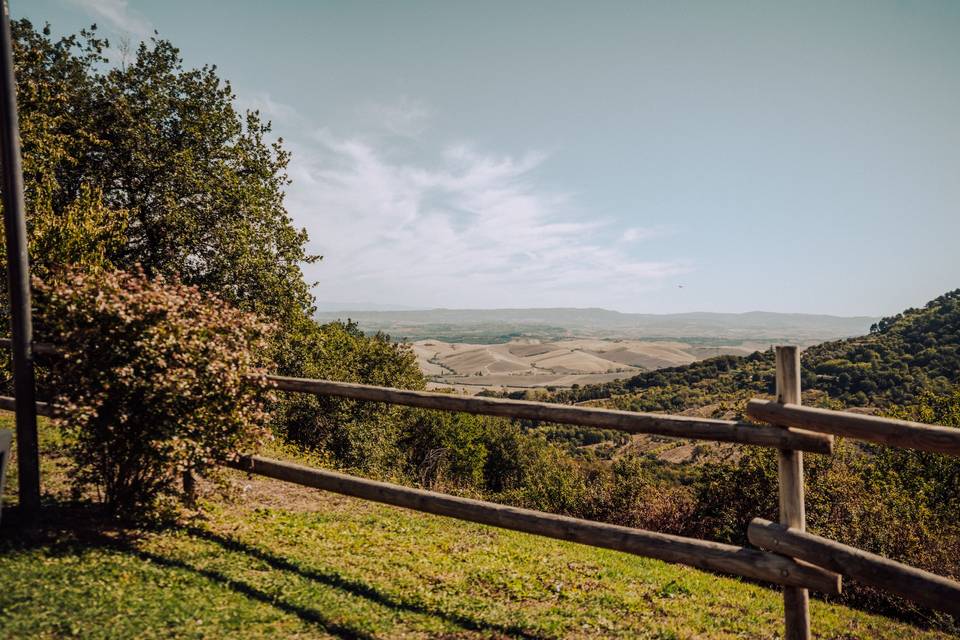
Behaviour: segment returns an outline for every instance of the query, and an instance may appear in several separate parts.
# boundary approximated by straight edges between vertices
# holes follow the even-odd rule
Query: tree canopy
[[[15,72],[17,76],[25,186],[34,273],[42,278],[72,264],[129,269],[140,264],[146,273],[171,276],[216,294],[241,309],[270,314],[274,320],[292,322],[310,313],[313,301],[299,265],[317,258],[306,253],[306,230],[295,228],[283,204],[289,158],[281,139],[267,141],[272,127],[254,111],[238,112],[230,84],[218,78],[215,65],[186,70],[176,46],[155,37],[114,65],[107,59],[108,41],[97,36],[95,26],[76,35],[54,39],[48,26],[38,31],[27,19],[13,22]]]

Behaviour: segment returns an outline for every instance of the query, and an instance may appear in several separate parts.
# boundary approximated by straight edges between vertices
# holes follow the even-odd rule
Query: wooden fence
[[[472,397],[433,392],[405,390],[367,385],[321,380],[268,376],[270,380],[279,390],[387,403],[429,409],[550,422],[616,430],[632,434],[652,434],[666,436],[801,450],[819,453],[832,453],[833,436],[783,427],[732,421],[614,410],[539,402],[480,397]]]
[[[747,414],[768,424],[759,424],[491,398],[471,397],[329,381],[269,376],[279,390],[449,411],[605,428],[633,434],[642,433],[770,447],[778,449],[780,524],[756,518],[748,527],[748,538],[759,550],[612,525],[406,487],[256,456],[246,456],[228,466],[250,473],[395,506],[620,551],[784,586],[785,637],[791,640],[811,638],[808,589],[838,595],[843,576],[960,617],[960,583],[805,532],[803,452],[832,454],[834,435],[960,456],[960,429],[804,407],[800,403],[800,361],[797,347],[776,347],[776,401],[750,400]],[[37,414],[52,415],[56,407],[37,402]],[[14,409],[15,399],[0,397],[0,408]],[[55,353],[53,346],[36,344],[37,354]]]
[[[665,534],[569,517],[370,480],[328,470],[323,470],[257,456],[248,456],[228,466],[251,473],[336,493],[438,515],[600,547],[718,572],[786,585],[813,589],[830,594],[840,594],[840,576],[834,572],[798,562],[786,556],[710,541]]]

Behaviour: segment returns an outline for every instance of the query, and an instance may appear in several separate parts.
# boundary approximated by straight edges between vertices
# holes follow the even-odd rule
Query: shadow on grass
[[[17,508],[5,510],[0,528],[0,553],[42,547],[52,556],[80,555],[86,549],[97,548],[125,554],[159,566],[193,573],[251,599],[271,606],[340,638],[363,640],[375,637],[366,632],[334,622],[316,610],[287,601],[280,597],[266,593],[247,583],[216,571],[195,566],[187,562],[140,549],[136,543],[145,531],[182,531],[194,538],[215,544],[226,551],[251,557],[267,564],[275,570],[290,573],[326,586],[337,589],[390,609],[435,617],[468,631],[535,640],[542,638],[520,627],[488,623],[459,614],[430,608],[418,603],[406,601],[366,583],[341,576],[335,572],[306,568],[292,561],[241,541],[219,535],[203,528],[168,525],[144,529],[130,528],[110,519],[95,504],[45,504],[41,517],[42,527],[26,530]]]
[[[479,621],[459,614],[430,608],[418,603],[405,601],[365,583],[344,577],[332,571],[322,571],[303,567],[296,563],[235,539],[224,537],[210,531],[195,527],[191,527],[186,530],[190,535],[216,544],[226,550],[251,556],[267,564],[277,570],[294,573],[307,579],[351,593],[386,607],[440,618],[466,630],[481,632],[496,632],[514,637],[536,640],[542,637],[531,633],[518,626],[507,626]]]
[[[254,600],[274,607],[286,613],[294,615],[304,622],[319,626],[326,632],[332,635],[349,640],[373,640],[375,636],[329,620],[315,610],[292,603],[266,593],[242,581],[234,579],[219,572],[195,567],[183,561],[169,558],[127,546],[124,546],[120,551],[131,554],[138,558],[164,567],[192,572]]]

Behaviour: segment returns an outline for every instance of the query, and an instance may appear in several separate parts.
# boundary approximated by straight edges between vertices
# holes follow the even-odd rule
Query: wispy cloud
[[[620,238],[622,242],[629,243],[644,241],[669,235],[675,232],[673,228],[663,225],[657,225],[646,227],[630,227],[623,230]]]
[[[490,153],[470,144],[451,144],[426,153],[419,143],[414,156],[405,136],[384,138],[378,131],[349,135],[307,126],[308,118],[266,94],[255,94],[241,99],[241,105],[258,109],[281,124],[292,151],[287,206],[298,225],[308,228],[312,252],[324,255],[324,261],[306,267],[309,280],[319,282],[315,292],[319,300],[348,302],[359,300],[417,306],[477,307],[508,306],[600,306],[634,308],[641,294],[661,287],[666,279],[691,270],[685,260],[650,260],[642,258],[643,241],[667,232],[661,227],[621,229],[584,209],[575,196],[543,187],[537,173],[550,158],[537,150],[518,155]],[[385,112],[386,120],[393,123],[393,114]]]
[[[82,9],[95,18],[105,20],[110,27],[120,32],[143,38],[149,36],[153,30],[151,23],[138,12],[130,8],[127,0],[68,0],[69,3]]]
[[[361,109],[362,113],[370,118],[389,133],[400,137],[417,137],[425,131],[433,112],[424,103],[405,96],[394,102],[390,103],[369,103]]]

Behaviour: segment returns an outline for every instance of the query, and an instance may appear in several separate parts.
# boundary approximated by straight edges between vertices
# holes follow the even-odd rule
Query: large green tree
[[[48,27],[38,31],[25,19],[13,24],[26,194],[35,274],[44,277],[68,264],[130,268],[139,263],[146,272],[173,276],[212,292],[244,309],[265,314],[285,324],[302,322],[313,302],[299,266],[315,258],[306,253],[306,231],[295,228],[283,204],[289,157],[280,140],[268,141],[271,126],[256,112],[238,112],[230,85],[218,77],[214,66],[185,70],[177,48],[158,37],[140,45],[124,62],[112,66],[104,55],[109,43],[97,36],[95,27],[73,36],[53,38]]]
[[[336,323],[320,326],[311,318],[314,303],[300,265],[318,258],[307,254],[307,232],[294,226],[283,204],[290,156],[257,111],[238,111],[230,85],[218,77],[215,66],[186,69],[177,49],[168,41],[153,37],[115,63],[105,57],[110,45],[91,28],[73,36],[54,38],[48,26],[38,30],[26,19],[13,23],[26,200],[33,273],[46,281],[82,271],[118,269],[176,278],[279,325],[272,346],[273,370],[290,375],[322,377],[395,386],[423,387],[423,379],[409,350],[383,336],[365,337],[355,325]],[[277,431],[304,444],[329,451],[343,463],[370,468],[389,468],[402,425],[400,411],[360,403],[299,397],[288,399],[274,409]],[[38,317],[40,338],[48,324]]]

